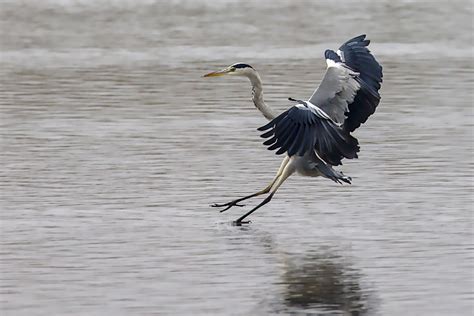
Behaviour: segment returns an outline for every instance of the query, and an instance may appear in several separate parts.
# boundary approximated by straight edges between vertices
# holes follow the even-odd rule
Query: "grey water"
[[[473,54],[472,1],[445,1],[243,1],[59,0],[32,1],[0,1],[0,313],[6,315],[473,315]],[[250,85],[244,78],[201,78],[203,74],[239,61],[249,63],[261,72],[266,102],[281,111],[290,106],[286,97],[308,98],[326,71],[323,51],[363,32],[373,41],[370,47],[384,68],[383,98],[375,114],[355,133],[361,144],[360,159],[346,162],[339,169],[353,178],[353,185],[338,185],[326,179],[292,176],[280,189],[271,203],[251,215],[252,224],[236,228],[231,222],[262,200],[258,198],[222,214],[209,206],[258,191],[271,180],[282,158],[264,148],[256,128],[266,122],[250,101]]]

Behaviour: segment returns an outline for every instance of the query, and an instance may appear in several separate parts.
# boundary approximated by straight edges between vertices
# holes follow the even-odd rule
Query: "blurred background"
[[[471,315],[473,311],[473,94],[473,2],[468,0],[439,1],[346,0],[298,1],[176,0],[172,1],[90,0],[0,1],[0,197],[0,310],[2,315],[370,315]],[[227,201],[260,190],[274,175],[281,160],[262,146],[256,128],[266,122],[250,101],[250,84],[243,78],[200,78],[203,74],[240,61],[253,65],[262,76],[266,101],[280,111],[288,107],[287,97],[308,98],[323,76],[326,67],[323,55],[325,48],[335,49],[347,39],[365,32],[372,41],[371,50],[385,69],[379,109],[356,134],[361,144],[360,160],[348,161],[339,169],[353,178],[352,186],[340,186],[326,179],[293,176],[282,186],[272,202],[251,216],[252,225],[233,228],[231,222],[261,200],[251,200],[247,206],[220,214],[208,204]]]

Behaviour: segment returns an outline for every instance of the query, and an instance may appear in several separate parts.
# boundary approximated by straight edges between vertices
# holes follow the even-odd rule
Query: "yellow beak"
[[[229,71],[228,69],[224,69],[224,70],[217,71],[208,73],[208,74],[203,75],[203,77],[215,77],[222,76],[228,73]]]

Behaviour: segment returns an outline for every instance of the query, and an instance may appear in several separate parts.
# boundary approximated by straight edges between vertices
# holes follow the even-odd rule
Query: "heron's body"
[[[290,162],[294,167],[296,172],[301,175],[304,176],[315,177],[322,176],[322,172],[319,169],[315,157],[311,157],[309,153],[307,153],[303,156],[295,156],[295,155],[291,157]]]
[[[252,87],[252,100],[255,106],[269,122],[258,129],[264,132],[261,136],[267,139],[264,143],[271,150],[276,150],[276,154],[286,154],[273,181],[264,189],[254,194],[223,204],[215,204],[214,207],[225,207],[221,212],[233,206],[244,206],[239,204],[243,200],[263,194],[269,193],[263,202],[238,219],[236,223],[241,224],[243,219],[271,200],[276,191],[287,178],[296,172],[304,176],[316,177],[322,176],[338,183],[351,183],[351,178],[332,168],[341,164],[342,158],[355,159],[359,150],[358,140],[350,134],[374,113],[381,97],[378,93],[382,79],[382,68],[367,48],[370,42],[362,35],[345,42],[337,52],[326,50],[325,55],[328,68],[322,81],[309,100],[305,101],[290,99],[298,103],[282,113],[277,113],[264,102],[262,83],[258,72],[249,65],[240,63],[232,65],[220,71],[207,74],[206,77],[219,76],[226,74],[245,76],[250,80]]]

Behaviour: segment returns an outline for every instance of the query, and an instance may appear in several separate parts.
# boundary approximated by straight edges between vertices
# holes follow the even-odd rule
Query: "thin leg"
[[[289,160],[289,156],[285,157],[276,175],[272,181],[268,186],[261,190],[253,194],[232,201],[227,203],[221,204],[214,204],[210,206],[213,207],[226,207],[223,209],[219,212],[223,212],[229,209],[234,206],[238,206],[241,207],[245,205],[239,204],[238,203],[253,197],[268,193],[276,182],[283,171]]]
[[[251,210],[236,220],[235,223],[238,227],[239,226],[243,223],[249,223],[247,222],[243,222],[243,218],[244,219],[258,209],[269,202],[272,198],[275,193],[278,189],[289,176],[295,172],[295,168],[294,167],[291,163],[286,165],[282,173],[281,174],[278,178],[274,186],[271,190],[271,192],[261,203]]]

